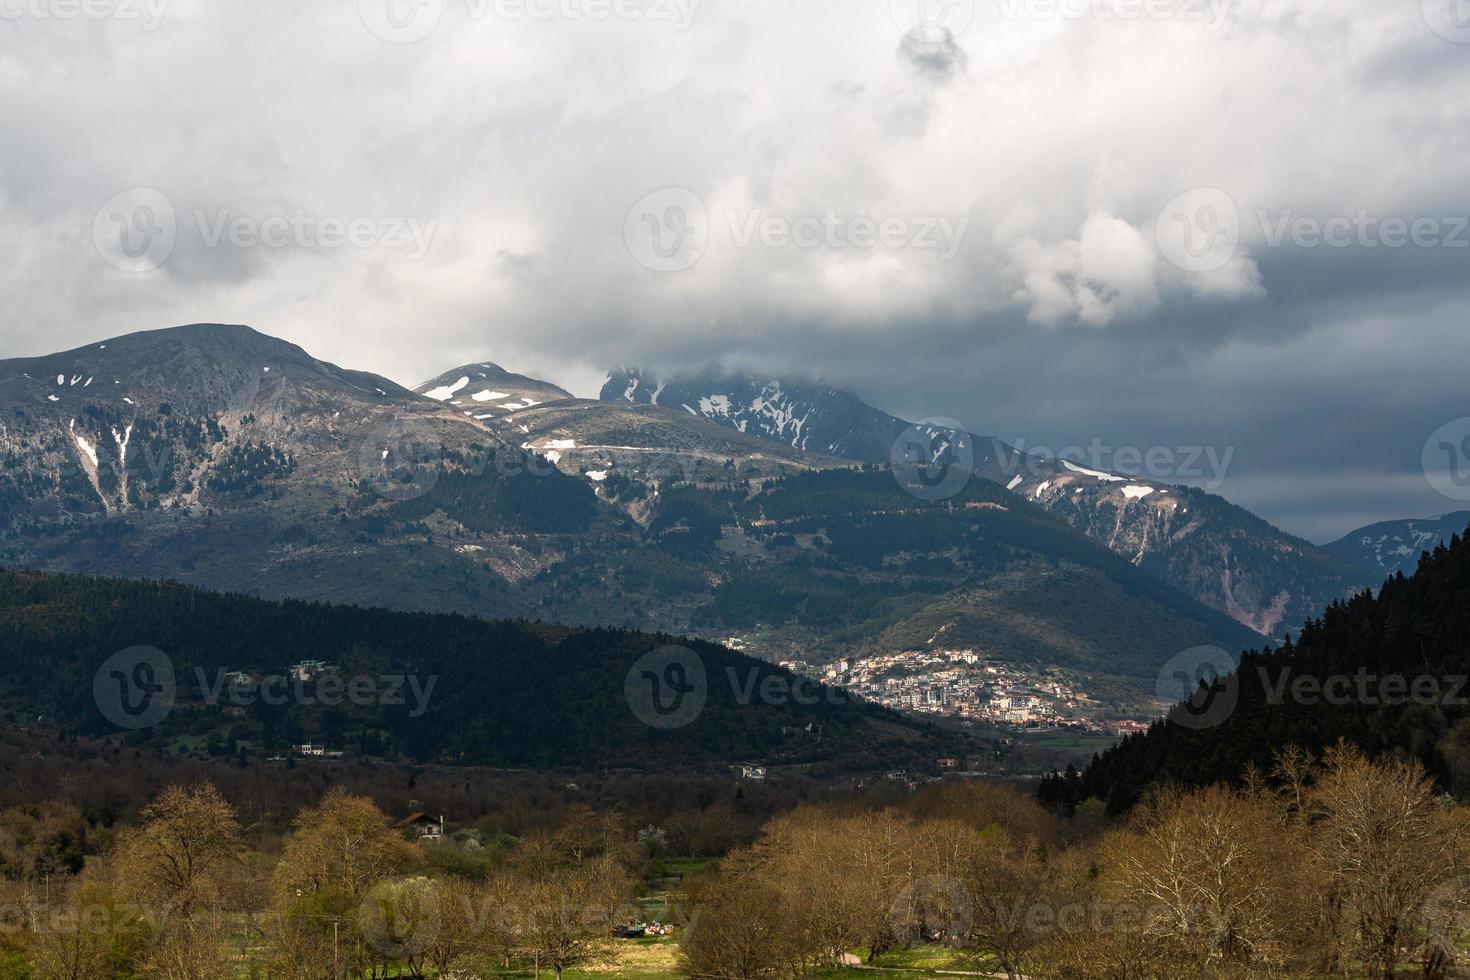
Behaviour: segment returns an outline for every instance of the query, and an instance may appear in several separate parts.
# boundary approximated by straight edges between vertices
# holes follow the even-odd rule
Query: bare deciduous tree
[[[114,857],[118,887],[129,898],[166,909],[171,916],[186,921],[197,909],[217,904],[225,895],[229,878],[238,873],[245,851],[234,809],[212,785],[205,784],[190,790],[172,786],[141,811],[141,826],[124,832],[119,838]]]

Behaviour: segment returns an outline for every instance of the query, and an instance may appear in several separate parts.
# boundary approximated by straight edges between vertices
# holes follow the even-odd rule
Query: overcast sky
[[[46,353],[125,332],[199,321],[247,323],[333,361],[414,384],[465,361],[490,359],[592,396],[612,364],[675,368],[716,360],[790,377],[817,373],[904,417],[954,416],[976,431],[1039,446],[1209,447],[1234,454],[1220,492],[1292,531],[1323,541],[1371,520],[1441,513],[1470,506],[1432,488],[1421,459],[1435,429],[1470,414],[1470,8],[1461,0],[956,0],[537,0],[0,0],[0,305],[0,357]],[[1470,424],[1432,442],[1470,448]],[[1329,223],[1332,244],[1313,236],[1313,222]]]

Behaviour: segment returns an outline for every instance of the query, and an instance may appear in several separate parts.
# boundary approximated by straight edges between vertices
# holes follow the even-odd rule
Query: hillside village
[[[1028,667],[988,656],[973,649],[902,650],[873,656],[841,658],[816,668],[790,661],[783,666],[895,710],[957,718],[1011,728],[1070,727],[1097,734],[1122,735],[1146,729],[1151,720],[1163,712],[1143,705],[1122,705],[1095,696],[1082,686],[1087,681],[1057,668]]]

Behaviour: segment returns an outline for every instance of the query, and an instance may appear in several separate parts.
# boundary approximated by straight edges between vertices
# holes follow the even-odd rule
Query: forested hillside
[[[207,741],[243,756],[272,756],[308,742],[360,757],[517,766],[685,767],[720,761],[814,761],[840,758],[876,767],[932,756],[948,743],[883,709],[842,699],[782,670],[704,642],[683,645],[678,674],[667,674],[667,663],[641,664],[646,653],[683,641],[622,630],[583,630],[432,614],[413,614],[216,594],[167,583],[114,581],[0,570],[0,700],[8,720],[55,724],[65,733],[126,736],[130,741],[172,745]],[[176,691],[171,710],[147,729],[117,722],[100,703],[94,680],[109,693],[108,657],[138,647],[154,648],[169,659]],[[643,666],[659,681],[673,676],[703,708],[664,728],[651,725],[630,690],[645,681]],[[321,661],[320,676],[272,695],[265,678],[291,678],[293,664]],[[232,671],[250,676],[239,693],[224,682]],[[156,663],[138,677],[155,687],[161,683]],[[121,683],[133,683],[136,664],[122,664]],[[362,697],[349,694],[353,681],[362,685]]]
[[[1105,799],[1115,813],[1134,804],[1150,786],[1168,783],[1196,786],[1239,779],[1250,765],[1267,773],[1273,753],[1289,743],[1317,752],[1343,739],[1372,755],[1395,754],[1418,759],[1444,787],[1462,799],[1470,794],[1470,591],[1470,539],[1458,536],[1425,556],[1413,578],[1396,573],[1377,594],[1364,593],[1330,607],[1321,618],[1308,622],[1299,637],[1277,647],[1245,654],[1236,672],[1220,680],[1145,733],[1130,737],[1095,761],[1085,772],[1051,779],[1041,788],[1044,800],[1066,806],[1091,796]]]

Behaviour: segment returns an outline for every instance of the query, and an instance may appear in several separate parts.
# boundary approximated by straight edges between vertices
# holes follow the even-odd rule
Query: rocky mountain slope
[[[1465,533],[1470,524],[1470,512],[1462,511],[1435,518],[1398,520],[1377,523],[1352,531],[1339,540],[1323,546],[1323,550],[1359,568],[1374,581],[1385,579],[1396,573],[1412,574],[1418,566],[1422,554],[1450,541],[1454,535]]]
[[[1250,512],[1206,491],[1152,480],[1107,473],[1064,461],[1045,461],[1009,477],[997,474],[1014,493],[1043,507],[1110,550],[1259,633],[1278,636],[1371,579],[1338,558],[1309,543],[1284,532]]]
[[[911,424],[864,403],[858,396],[823,384],[771,381],[710,371],[664,380],[627,367],[611,372],[602,392],[603,400],[674,406],[731,428],[799,448],[818,448],[832,455],[863,462],[886,463],[917,450],[941,461],[961,462],[1027,500],[1050,511],[1114,553],[1159,576],[1206,605],[1259,632],[1274,635],[1372,580],[1358,567],[1285,532],[1216,495],[1184,486],[1137,478],[1023,452],[997,438]]]
[[[737,575],[727,576],[693,620],[741,630],[787,620],[819,631],[844,603],[863,626],[854,639],[862,652],[965,648],[1022,662],[1043,662],[1096,673],[1154,679],[1163,660],[1190,646],[1212,643],[1234,651],[1258,641],[1258,636],[1099,547],[1044,510],[1020,501],[989,480],[973,480],[952,497],[933,502],[913,497],[887,469],[817,471],[771,484],[753,497],[730,502],[733,521],[718,508],[715,494],[704,492],[702,502],[722,524],[716,551],[737,556],[761,544]]]

